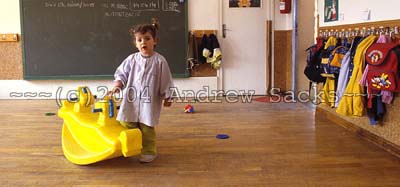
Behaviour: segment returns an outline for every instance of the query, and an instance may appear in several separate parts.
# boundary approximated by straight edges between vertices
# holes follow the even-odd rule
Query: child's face
[[[157,43],[157,42],[152,36],[149,31],[144,34],[140,33],[135,33],[135,41],[137,49],[138,49],[143,56],[149,56],[153,55],[154,51],[154,47]]]

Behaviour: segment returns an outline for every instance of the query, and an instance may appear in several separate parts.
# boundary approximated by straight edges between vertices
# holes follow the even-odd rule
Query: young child
[[[155,127],[158,123],[161,109],[162,102],[164,101],[164,107],[171,107],[171,89],[173,86],[173,82],[169,67],[165,58],[154,50],[158,40],[157,38],[158,24],[142,24],[130,29],[134,44],[139,51],[128,56],[117,69],[115,73],[114,87],[110,94],[119,93],[122,88],[122,100],[117,119],[122,125],[128,128],[139,128],[142,133],[142,146],[143,146],[139,160],[141,162],[152,162],[157,156],[157,152],[155,142],[156,136],[155,131]]]

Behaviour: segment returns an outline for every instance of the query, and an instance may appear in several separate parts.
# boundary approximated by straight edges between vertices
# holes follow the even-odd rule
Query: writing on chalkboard
[[[143,1],[145,0],[139,1],[132,1],[125,3],[106,2],[106,3],[85,2],[82,0],[66,0],[64,1],[52,2],[48,1],[44,2],[44,7],[47,8],[95,8],[97,5],[104,9],[104,16],[109,17],[137,17],[141,16],[141,11],[158,11],[175,12],[179,13],[182,12],[178,9],[179,5],[176,0],[150,0]]]
[[[178,9],[179,4],[176,1],[172,0],[163,0],[163,11],[172,11],[180,13],[180,11]]]
[[[108,9],[128,10],[135,11],[160,11],[159,5],[159,1],[151,1],[149,2],[138,2],[120,3],[102,3],[102,7]]]
[[[108,17],[123,17],[127,18],[130,17],[139,17],[141,12],[139,11],[130,11],[132,12],[123,11],[115,12],[117,11],[113,11],[111,12],[105,12],[105,16]]]
[[[93,2],[74,1],[72,1],[64,2],[60,1],[62,2],[44,2],[44,7],[59,8],[93,8],[95,7],[95,3]]]
[[[103,14],[107,17],[137,17],[141,16],[141,12],[144,11],[160,11],[159,1],[157,0],[156,1],[144,2],[132,2],[132,1],[128,3],[102,3],[102,7],[106,9],[105,13]]]
[[[97,3],[103,8],[108,9],[112,9],[137,12],[138,11],[171,11],[180,13],[181,12],[178,8],[180,4],[175,0],[158,0],[144,1],[141,2],[133,1],[126,3],[117,3],[113,2],[103,3]],[[81,0],[65,0],[63,1],[54,2],[52,1],[48,1],[44,2],[44,7],[49,8],[96,8],[96,2],[89,2]]]

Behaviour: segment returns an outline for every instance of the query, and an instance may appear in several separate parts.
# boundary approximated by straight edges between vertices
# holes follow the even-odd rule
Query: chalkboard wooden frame
[[[123,59],[130,54],[127,54],[115,64],[117,62],[113,62],[115,67],[111,68],[111,73],[103,74],[98,74],[94,73],[90,74],[79,74],[57,75],[46,75],[46,73],[40,74],[32,74],[31,65],[29,61],[29,52],[30,48],[29,40],[26,35],[28,35],[26,28],[28,27],[26,22],[30,20],[25,17],[24,2],[28,0],[20,0],[21,29],[22,37],[21,37],[23,60],[23,78],[26,80],[40,80],[63,79],[71,80],[112,79],[116,67],[121,63]],[[181,30],[177,30],[181,33],[182,37],[183,38],[179,38],[181,43],[179,43],[181,47],[177,49],[176,44],[171,42],[167,45],[163,45],[163,41],[168,41],[168,38],[164,34],[164,38],[160,38],[160,42],[156,48],[156,51],[168,48],[174,49],[174,53],[181,55],[180,60],[171,61],[168,57],[168,54],[161,52],[159,53],[166,57],[169,64],[174,78],[185,78],[191,76],[187,66],[187,54],[188,22],[188,0],[184,0],[183,10],[182,14],[184,22],[181,26]],[[144,0],[116,0],[112,1],[108,0],[102,0],[100,3],[106,4],[110,2],[118,1],[119,2],[124,1],[129,3],[138,1],[139,2]],[[166,32],[168,25],[165,25],[161,17],[160,24],[161,26],[160,33]],[[98,0],[94,1],[86,0],[71,0],[70,2],[94,2],[99,3]],[[171,2],[175,1],[181,3],[181,1],[175,0],[155,0],[153,1]],[[47,0],[40,0],[39,3],[49,2],[51,3],[55,1]],[[150,24],[151,17],[146,17],[146,22]],[[130,44],[129,44],[133,52],[134,47]],[[161,14],[165,12],[161,12],[159,16],[166,16]],[[178,73],[173,71],[178,68]],[[171,28],[167,31],[171,32]],[[58,63],[53,66],[58,66]],[[159,7],[160,9],[165,7]],[[142,21],[138,23],[144,23]],[[129,39],[127,42],[131,42]],[[68,50],[68,47],[64,48]],[[172,29],[174,26],[171,26]],[[59,2],[64,0],[60,0]],[[131,26],[135,24],[131,24]]]

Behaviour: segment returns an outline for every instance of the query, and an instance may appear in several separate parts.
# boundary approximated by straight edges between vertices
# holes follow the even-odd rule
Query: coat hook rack
[[[0,34],[0,42],[17,42],[19,38],[18,35],[19,34]]]
[[[212,34],[217,35],[217,30],[192,30],[191,33],[195,35],[196,38],[200,38],[204,36],[202,35],[206,35],[204,34],[208,35]]]
[[[327,33],[325,36],[328,36],[341,35],[340,31],[346,30],[347,31],[349,36],[365,36],[373,34],[376,35],[384,34],[399,37],[400,32],[399,28],[400,26],[400,19],[396,19],[398,20],[389,20],[372,22],[362,23],[349,24],[343,25],[327,26],[319,27],[318,30],[319,34],[324,36],[325,35],[322,33]]]

